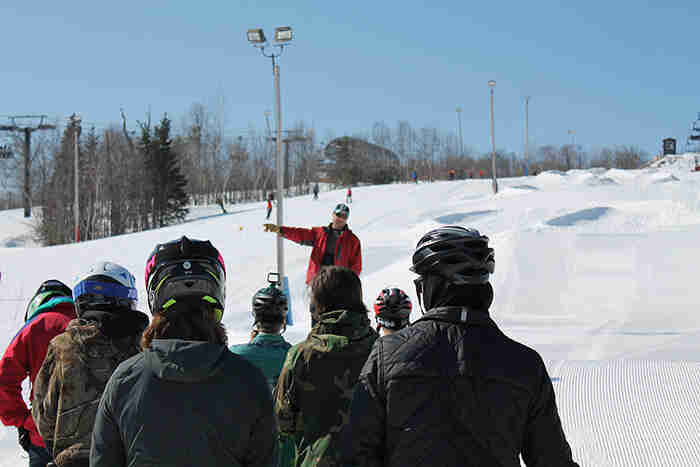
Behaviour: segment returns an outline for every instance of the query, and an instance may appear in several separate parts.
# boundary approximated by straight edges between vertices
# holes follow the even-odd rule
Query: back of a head
[[[488,279],[495,269],[495,261],[494,250],[488,246],[489,238],[481,235],[478,230],[455,226],[445,226],[428,232],[419,240],[412,258],[410,270],[422,276],[415,280],[417,294],[427,310],[462,300],[464,305],[474,308],[489,308],[492,298],[492,291]]]
[[[177,240],[157,245],[149,256],[145,271],[145,278],[149,307],[153,317],[152,323],[144,333],[141,346],[148,349],[153,339],[175,339],[207,341],[224,345],[227,341],[226,331],[221,323],[225,303],[226,273],[224,261],[217,249],[210,242],[192,239],[184,236]]]
[[[409,319],[412,308],[412,304],[410,299],[404,291],[398,288],[385,288],[379,294],[374,305],[375,316],[378,326],[394,331],[399,330],[405,327],[409,324]]]
[[[328,266],[321,269],[312,280],[310,285],[311,289],[311,298],[315,312],[319,314],[331,311],[340,310],[356,311],[365,313],[367,311],[362,301],[362,288],[360,279],[355,272],[348,268],[337,266]]]
[[[261,331],[271,333],[279,332],[283,327],[285,322],[288,310],[288,300],[286,295],[274,284],[270,285],[257,291],[252,298],[252,313],[254,320],[254,326]]]
[[[91,266],[88,270],[79,277],[73,292],[78,316],[88,321],[97,323],[102,333],[111,338],[117,339],[129,336],[140,335],[148,324],[148,319],[146,315],[137,310],[138,296],[134,277],[127,269],[120,265],[109,261],[100,261]]]

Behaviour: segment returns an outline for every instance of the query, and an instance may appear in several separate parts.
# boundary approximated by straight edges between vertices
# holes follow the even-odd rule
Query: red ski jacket
[[[33,396],[33,385],[35,378],[43,363],[50,341],[59,334],[63,333],[69,322],[76,317],[73,301],[68,300],[56,299],[56,305],[39,314],[25,324],[11,341],[0,361],[0,420],[7,426],[23,427],[29,431],[32,444],[41,447],[45,446],[43,440],[38,432],[28,407],[22,397],[21,386],[24,379],[29,376],[32,387],[30,401]]]
[[[309,262],[307,273],[306,283],[309,284],[321,268],[322,261],[325,251],[328,234],[331,225],[323,227],[314,227],[310,229],[305,228],[285,227],[280,227],[280,233],[286,238],[300,244],[313,247]],[[351,269],[359,276],[362,269],[361,244],[357,236],[346,226],[338,240],[336,246],[334,258],[334,265],[347,267]]]

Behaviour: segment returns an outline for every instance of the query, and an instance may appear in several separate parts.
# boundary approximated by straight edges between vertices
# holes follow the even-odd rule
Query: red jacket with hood
[[[22,396],[21,387],[23,381],[28,375],[32,386],[30,400],[33,399],[33,385],[35,378],[43,363],[50,341],[59,334],[63,333],[69,322],[77,317],[72,299],[62,297],[48,302],[55,304],[28,321],[24,325],[12,340],[6,350],[0,362],[0,419],[4,425],[10,426],[23,427],[29,431],[32,444],[41,447],[45,447],[43,440],[38,432],[30,412]]]
[[[314,227],[310,229],[305,228],[285,227],[280,227],[280,233],[286,238],[300,244],[313,247],[309,262],[307,273],[306,283],[309,284],[321,268],[322,261],[326,248],[326,243],[330,229],[330,225],[322,227]],[[361,246],[360,241],[346,225],[341,235],[337,240],[334,257],[334,265],[347,267],[351,269],[359,276],[362,269]]]

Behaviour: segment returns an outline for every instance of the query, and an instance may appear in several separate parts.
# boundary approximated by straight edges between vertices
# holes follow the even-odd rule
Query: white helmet
[[[80,313],[89,309],[107,309],[124,308],[135,310],[138,302],[138,294],[135,284],[135,278],[127,269],[120,265],[109,261],[100,261],[91,266],[87,271],[78,278],[73,290],[74,299]]]

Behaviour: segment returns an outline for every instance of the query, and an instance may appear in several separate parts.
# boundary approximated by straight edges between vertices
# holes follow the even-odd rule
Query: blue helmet
[[[100,261],[92,266],[83,274],[78,279],[73,290],[73,295],[79,316],[87,310],[104,310],[108,311],[123,310],[135,310],[138,303],[138,294],[135,284],[135,278],[127,269],[120,265],[109,261]]]

